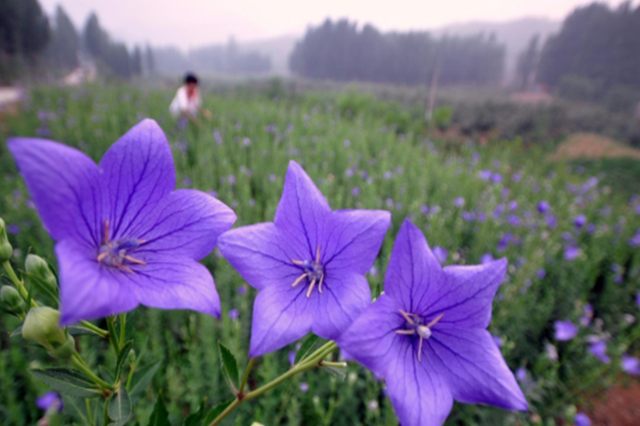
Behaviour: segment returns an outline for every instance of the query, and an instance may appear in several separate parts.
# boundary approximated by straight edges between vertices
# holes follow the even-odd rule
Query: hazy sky
[[[233,34],[239,42],[291,34],[301,34],[309,24],[318,24],[327,17],[335,18],[346,17],[362,23],[370,22],[382,30],[400,30],[436,28],[447,24],[474,20],[493,21],[504,21],[524,16],[533,16],[561,19],[578,5],[591,3],[587,0],[396,0],[391,1],[371,0],[317,0],[312,2],[301,0],[180,0],[176,1],[158,0],[39,0],[48,13],[53,13],[57,4],[61,4],[77,25],[82,25],[90,11],[96,11],[104,27],[116,38],[129,43],[149,42],[155,45],[165,45],[172,44],[185,49],[215,42],[224,42]],[[620,4],[619,0],[607,0],[611,4]]]

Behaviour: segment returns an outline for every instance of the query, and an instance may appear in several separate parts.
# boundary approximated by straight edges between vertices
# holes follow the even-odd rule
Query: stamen
[[[421,357],[422,349],[423,339],[421,335],[419,342],[418,360],[419,362],[421,361]]]
[[[121,269],[132,274],[134,274],[134,271],[128,267],[124,265],[120,264],[115,264],[113,265],[119,269]]]
[[[415,334],[415,330],[396,330],[396,333],[399,334],[407,335],[411,335]]]
[[[318,245],[316,255],[316,263],[319,264],[320,264],[320,245]]]
[[[100,262],[106,258],[108,254],[108,252],[103,252],[105,253],[101,253],[97,258],[98,262]]]
[[[441,320],[444,315],[445,314],[441,314],[438,316],[433,320],[425,327],[430,328],[434,325]]]
[[[295,264],[296,265],[300,266],[304,265],[305,262],[298,260],[291,259],[291,262]]]
[[[404,312],[403,310],[399,310],[400,313],[411,326],[415,325],[415,323],[408,313]]]
[[[315,278],[314,278],[311,283],[307,292],[307,298],[309,298],[314,287],[316,282]]]
[[[108,218],[105,222],[105,232],[104,243],[107,244],[109,243],[109,221]]]
[[[308,273],[305,273],[303,274],[295,280],[291,287],[296,287],[306,276],[307,278]]]
[[[322,289],[322,285],[324,278],[324,274],[322,274],[320,278],[319,286],[318,287],[319,293],[323,294]]]
[[[125,259],[133,263],[135,263],[141,265],[146,265],[147,263],[138,259],[132,257],[127,255],[125,255],[124,258]]]

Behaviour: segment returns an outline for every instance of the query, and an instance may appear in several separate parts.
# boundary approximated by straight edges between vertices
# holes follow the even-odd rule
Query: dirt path
[[[587,411],[592,421],[592,426],[636,426],[640,425],[640,384],[636,379],[625,385],[617,385],[609,389],[604,393],[604,397],[593,401],[592,409]]]
[[[572,135],[564,142],[559,145],[556,151],[549,159],[555,160],[592,159],[623,157],[640,159],[640,150],[621,144],[607,137],[588,133],[577,133]]]

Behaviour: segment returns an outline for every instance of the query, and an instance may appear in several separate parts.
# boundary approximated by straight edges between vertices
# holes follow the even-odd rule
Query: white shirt
[[[181,86],[178,90],[175,96],[170,105],[169,110],[172,115],[177,117],[186,111],[188,113],[193,115],[197,114],[198,110],[201,105],[201,101],[200,94],[198,89],[195,90],[195,94],[190,99],[187,94],[187,90],[186,86]]]

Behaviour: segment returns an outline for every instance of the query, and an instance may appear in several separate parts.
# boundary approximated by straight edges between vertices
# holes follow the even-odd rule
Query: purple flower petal
[[[609,356],[606,354],[607,348],[605,340],[601,340],[590,345],[589,352],[597,358],[602,362],[606,364],[609,364],[611,360]]]
[[[640,375],[640,359],[627,355],[623,355],[621,363],[622,365],[622,369],[627,373],[633,375]]]
[[[44,394],[36,399],[36,406],[42,410],[46,411],[53,410],[61,413],[63,407],[63,403],[59,393],[51,391],[49,391]]]
[[[389,373],[386,377],[387,385],[387,391],[399,420],[403,426],[440,425],[444,423],[453,405],[453,399],[445,378],[438,374],[432,361],[426,360],[418,362],[410,345],[405,343],[405,348],[400,352],[399,356],[390,368]]]
[[[67,146],[46,140],[16,138],[9,141],[8,146],[14,157],[45,228],[56,242],[69,237],[88,246],[93,246],[99,243],[102,226],[102,195],[99,170],[95,163],[83,153]]]
[[[466,403],[482,403],[494,405],[502,408],[526,411],[528,407],[526,400],[516,381],[514,376],[504,361],[497,346],[487,330],[452,327],[444,325],[440,327],[434,327],[432,337],[426,341],[423,358],[433,359],[439,371],[447,380],[450,389],[455,400]]]
[[[554,323],[555,329],[555,334],[554,336],[556,340],[563,341],[571,340],[576,336],[578,332],[578,328],[571,321],[567,320],[565,321],[557,321]]]
[[[575,422],[575,426],[591,426],[592,423],[590,419],[586,414],[582,413],[577,413],[574,418]]]

